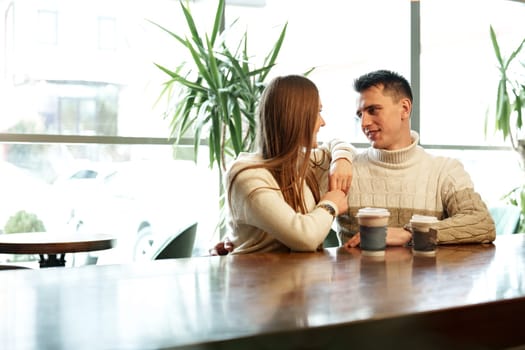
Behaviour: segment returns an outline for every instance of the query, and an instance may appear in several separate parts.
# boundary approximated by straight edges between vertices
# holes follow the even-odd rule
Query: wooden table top
[[[90,266],[67,269],[0,271],[0,347],[16,349],[229,349],[290,348],[313,349],[383,348],[426,349],[459,349],[500,348],[525,344],[523,321],[525,317],[525,234],[497,236],[494,244],[439,246],[435,258],[413,256],[408,248],[388,247],[383,261],[362,256],[359,249],[330,248],[318,253],[264,254],[163,260],[123,265]]]
[[[81,234],[42,232],[30,232],[24,233],[0,234],[0,253],[15,254],[57,254],[94,251],[109,249],[114,247],[116,240],[113,236],[105,234]]]

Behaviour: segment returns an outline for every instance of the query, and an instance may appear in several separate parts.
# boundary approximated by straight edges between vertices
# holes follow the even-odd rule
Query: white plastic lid
[[[386,217],[390,216],[390,214],[388,210],[384,208],[365,207],[360,209],[359,210],[356,216],[356,217],[371,216],[377,216]]]
[[[434,223],[438,222],[438,221],[437,217],[433,216],[417,215],[413,215],[410,221],[411,222],[430,223]]]

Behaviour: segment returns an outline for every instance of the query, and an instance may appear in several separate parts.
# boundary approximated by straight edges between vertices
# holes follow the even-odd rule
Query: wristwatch
[[[321,208],[325,210],[331,215],[335,218],[336,216],[336,212],[333,206],[329,204],[325,203],[322,203],[317,205],[318,208]]]

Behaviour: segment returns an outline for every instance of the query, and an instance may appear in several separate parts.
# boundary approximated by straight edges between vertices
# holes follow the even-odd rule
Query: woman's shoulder
[[[241,152],[237,157],[229,166],[227,172],[227,178],[230,179],[234,176],[240,172],[244,173],[247,172],[251,175],[261,172],[264,173],[268,171],[265,168],[261,167],[255,167],[250,170],[250,167],[259,165],[263,163],[263,160],[261,155],[257,153],[253,153]]]
[[[260,153],[242,152],[241,152],[232,163],[233,166],[233,164],[246,163],[261,163],[262,161],[262,156]]]
[[[232,186],[238,189],[242,188],[251,191],[251,189],[258,187],[276,187],[277,185],[273,176],[270,171],[263,166],[258,166],[263,164],[262,156],[255,154],[240,154],[237,158],[231,165],[228,170],[226,176],[226,183],[228,188]]]
[[[253,165],[262,164],[262,157],[260,154],[256,153],[241,152],[236,158],[236,159],[231,162],[228,168],[229,173],[238,171]]]

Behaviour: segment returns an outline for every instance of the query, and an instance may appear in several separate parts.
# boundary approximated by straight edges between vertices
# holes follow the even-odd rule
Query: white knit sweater
[[[244,170],[238,175],[231,187],[231,197],[229,217],[229,224],[231,231],[227,236],[234,246],[233,254],[260,252],[289,251],[314,251],[322,244],[328,233],[333,222],[333,218],[325,209],[317,208],[312,192],[305,184],[303,189],[308,210],[307,214],[298,213],[286,203],[277,183],[271,173],[263,168]],[[331,162],[341,158],[352,160],[355,150],[350,144],[335,140],[315,150],[312,155],[320,165],[313,168],[319,182],[325,182]],[[242,169],[262,161],[261,154],[241,153],[231,166],[226,175],[226,184],[230,187],[232,177]],[[338,210],[336,204],[329,201],[321,201],[328,203]]]
[[[475,192],[473,184],[469,175],[458,160],[430,155],[419,144],[419,135],[412,130],[413,143],[407,148],[394,151],[381,150],[370,147],[366,151],[355,156],[353,162],[353,178],[349,198],[349,214],[338,216],[339,239],[344,242],[359,230],[355,215],[361,207],[384,207],[390,211],[389,227],[401,227],[408,223],[413,214],[432,215],[441,220],[436,226],[438,230],[438,240],[440,244],[457,243],[492,242],[495,238],[495,226],[486,206],[479,194]]]

